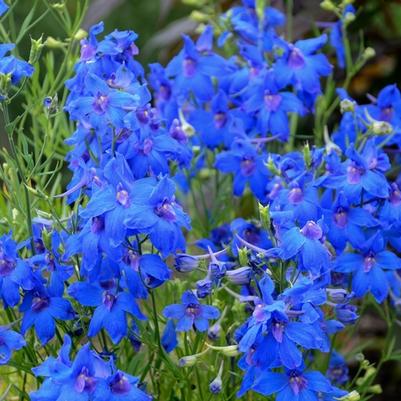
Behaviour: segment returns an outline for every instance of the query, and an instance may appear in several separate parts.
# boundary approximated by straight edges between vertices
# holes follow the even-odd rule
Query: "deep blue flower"
[[[327,268],[329,261],[329,252],[323,243],[324,239],[324,235],[323,230],[320,224],[313,221],[308,221],[301,229],[294,227],[283,233],[281,237],[280,249],[282,250],[281,256],[286,260],[298,256],[303,268],[315,274],[319,274],[324,268]]]
[[[95,336],[103,327],[108,333],[113,343],[118,344],[127,334],[128,329],[127,322],[127,314],[139,319],[145,319],[138,306],[132,294],[119,290],[113,279],[96,283],[80,282],[76,282],[71,285],[68,290],[69,295],[78,301],[81,305],[96,308],[91,319],[88,332],[89,337]]]
[[[192,93],[198,98],[202,100],[210,100],[214,92],[213,88],[212,77],[218,77],[224,75],[226,68],[226,61],[221,57],[211,52],[211,27],[207,27],[195,45],[191,38],[185,35],[183,36],[184,44],[183,48],[179,54],[171,60],[166,69],[167,76],[173,78],[174,76],[174,86],[182,95],[186,96]]]
[[[27,262],[19,258],[17,252],[17,244],[11,239],[11,234],[0,236],[0,295],[4,302],[5,306],[14,306],[20,301],[20,294],[19,289],[30,290],[34,287],[34,279],[32,271]]]
[[[24,335],[30,327],[34,326],[36,333],[42,344],[46,344],[48,342],[54,337],[56,330],[55,320],[71,320],[75,318],[75,313],[69,301],[56,294],[53,293],[51,289],[46,289],[41,283],[37,283],[34,289],[30,290],[24,295],[24,299],[20,307],[20,310],[23,314],[21,326],[21,331]]]
[[[326,401],[334,401],[347,393],[331,385],[330,381],[321,373],[316,371],[288,370],[284,373],[279,373],[267,371],[260,372],[252,389],[266,396],[276,394],[277,401],[285,401],[289,400],[298,401],[319,401],[323,395]]]
[[[169,319],[167,322],[162,335],[161,342],[162,345],[166,352],[169,353],[171,352],[177,347],[178,343],[177,335],[176,330],[176,326],[173,320]]]
[[[335,351],[334,351],[331,356],[327,373],[328,379],[333,383],[337,385],[342,385],[346,384],[349,379],[349,370],[346,361],[342,355]]]
[[[178,249],[185,250],[185,241],[181,227],[188,229],[190,228],[190,220],[175,199],[175,183],[167,177],[163,177],[160,181],[154,180],[152,183],[153,189],[150,195],[140,207],[136,207],[129,211],[125,223],[128,228],[134,229],[146,227],[148,228],[142,231],[149,233],[150,238],[154,246],[161,251],[163,257],[167,256]]]
[[[190,291],[186,291],[182,296],[182,303],[178,304],[170,305],[164,308],[163,314],[166,318],[178,320],[177,321],[176,331],[190,331],[194,326],[197,330],[202,332],[207,330],[209,326],[209,320],[216,319],[218,318],[220,314],[218,309],[213,306],[200,304],[196,296]]]
[[[366,228],[370,228],[378,226],[379,222],[366,210],[362,208],[352,206],[343,192],[340,192],[337,197],[334,204],[330,204],[330,209],[322,210],[325,217],[325,223],[328,227],[327,232],[327,236],[331,244],[339,251],[343,251],[348,240],[353,246],[358,246],[366,240],[364,230]],[[327,203],[331,202],[331,198]]]
[[[401,268],[401,259],[392,252],[386,249],[386,243],[381,234],[377,233],[368,240],[357,247],[360,253],[344,253],[337,257],[334,263],[334,270],[343,273],[352,273],[352,289],[357,297],[361,297],[370,291],[377,301],[381,303],[387,297],[389,289],[389,284],[385,272],[387,270],[397,270]]]
[[[235,196],[241,196],[245,189],[246,184],[249,184],[250,188],[260,201],[265,199],[265,190],[267,183],[268,172],[264,163],[266,158],[263,154],[259,154],[255,148],[251,143],[243,141],[235,141],[230,150],[218,154],[215,165],[216,168],[225,173],[233,173],[233,191]]]
[[[138,83],[134,94],[111,87],[104,81],[92,73],[85,80],[86,91],[85,96],[81,96],[76,99],[69,102],[66,108],[73,120],[87,120],[93,128],[101,128],[109,124],[117,128],[124,128],[124,118],[138,107],[142,107],[151,99],[146,89]]]
[[[21,80],[23,78],[32,76],[34,69],[32,65],[25,61],[18,59],[11,55],[7,56],[5,55],[15,48],[15,44],[0,44],[0,74],[9,74],[11,77],[11,83],[16,86]]]
[[[288,139],[289,133],[289,118],[288,113],[292,112],[301,115],[303,114],[304,108],[301,101],[293,93],[282,90],[282,87],[277,84],[274,71],[270,70],[251,82],[246,92],[248,98],[244,104],[245,110],[250,113],[257,113],[257,127],[259,132],[263,135],[272,135],[284,141]]]
[[[12,330],[5,326],[0,326],[0,365],[6,364],[10,359],[14,350],[18,350],[24,347],[26,343],[22,335]]]
[[[122,259],[120,266],[125,278],[127,287],[135,298],[146,298],[148,295],[148,288],[156,288],[162,285],[163,283],[171,278],[171,272],[160,256],[151,254],[139,255],[129,249]]]
[[[97,394],[93,397],[93,401],[151,401],[152,397],[144,392],[138,387],[139,383],[139,379],[121,371],[118,371],[105,380],[100,382],[99,385]]]
[[[285,47],[283,56],[279,57],[274,66],[277,81],[283,87],[289,84],[295,85],[297,90],[304,91],[317,96],[321,91],[320,76],[327,76],[331,73],[332,67],[324,54],[316,54],[316,51],[322,48],[327,41],[327,35],[322,35],[316,38],[301,40],[297,41],[294,45],[288,43]]]
[[[299,345],[307,349],[319,349],[322,351],[327,351],[327,342],[322,336],[319,329],[313,324],[305,323],[301,321],[295,321],[291,318],[286,305],[283,301],[277,301],[267,304],[258,302],[252,316],[248,322],[248,327],[246,332],[241,339],[239,343],[239,350],[250,354],[247,359],[258,366],[262,366],[266,368],[279,366],[281,364],[290,369],[298,367],[303,363],[302,354],[296,345]],[[313,319],[311,316],[309,320]]]

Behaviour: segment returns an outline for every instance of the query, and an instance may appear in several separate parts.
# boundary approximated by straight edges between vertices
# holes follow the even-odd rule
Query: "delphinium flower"
[[[176,327],[176,331],[190,331],[194,326],[197,330],[202,332],[207,330],[209,326],[209,320],[216,319],[219,317],[219,310],[215,307],[208,305],[201,304],[195,295],[190,291],[186,291],[182,296],[182,303],[180,304],[169,305],[164,309],[163,314],[166,318],[177,320]]]
[[[13,306],[17,305],[20,299],[20,293],[19,289],[30,290],[34,287],[34,279],[32,270],[27,262],[18,256],[18,250],[16,242],[12,239],[11,234],[0,236],[0,294],[5,306]]]
[[[330,382],[321,372],[315,371],[305,371],[301,368],[288,370],[284,373],[270,372],[260,372],[257,380],[252,389],[266,396],[276,393],[278,401],[283,401],[289,399],[298,401],[306,399],[313,401],[318,401],[323,395],[325,400],[330,401],[334,401],[340,397],[348,393],[333,386]]]
[[[279,84],[284,86],[292,83],[298,91],[308,93],[314,96],[320,94],[321,90],[320,77],[329,75],[332,71],[332,67],[323,53],[315,53],[324,46],[327,41],[327,35],[322,35],[316,38],[300,40],[292,44],[286,44],[282,47],[283,55],[279,57],[274,66],[276,74],[276,78]]]
[[[46,288],[38,279],[33,289],[26,292],[22,303],[20,309],[23,314],[21,326],[21,331],[24,335],[30,327],[34,326],[36,333],[42,344],[46,344],[55,336],[56,330],[56,320],[74,320],[75,314],[70,302],[59,294],[53,292],[53,288]]]
[[[82,281],[71,284],[68,290],[69,295],[79,302],[82,306],[95,308],[89,324],[88,335],[90,337],[96,336],[103,327],[108,333],[113,343],[117,344],[127,335],[128,331],[127,317],[130,315],[138,319],[144,319],[145,317],[141,312],[137,304],[133,295],[119,286],[118,280],[119,276],[119,271],[115,270],[112,262],[105,260],[101,267],[100,273],[95,282]],[[141,296],[138,293],[134,296]]]
[[[251,191],[262,201],[265,197],[265,193],[266,179],[268,175],[268,171],[264,165],[266,158],[262,153],[260,154],[250,142],[244,141],[238,141],[233,143],[231,149],[218,155],[216,162],[216,168],[225,173],[231,173],[234,175],[233,180],[233,191],[236,196],[240,196],[244,191],[247,184],[249,184]]]
[[[15,331],[12,330],[8,327],[4,326],[0,326],[0,366],[8,363],[12,355],[13,351],[18,350],[25,346],[26,342],[23,336]]]
[[[389,284],[384,270],[397,270],[401,269],[401,259],[389,250],[386,250],[386,242],[379,232],[367,240],[364,245],[360,244],[357,248],[360,253],[344,253],[336,258],[334,270],[344,273],[353,273],[352,278],[352,288],[356,296],[361,297],[370,291],[378,302],[383,302],[388,294],[389,288]]]
[[[96,352],[91,350],[89,344],[82,346],[75,357],[75,361],[71,361],[69,355],[71,347],[71,339],[66,335],[64,344],[57,359],[50,357],[41,365],[33,369],[36,376],[45,377],[45,380],[38,390],[30,394],[32,401],[51,401],[72,399],[86,401],[127,400],[150,401],[152,398],[140,389],[138,387],[138,379],[116,369],[112,361],[104,361]]]
[[[15,48],[15,44],[0,44],[0,75],[9,75],[12,85],[18,85],[23,78],[32,76],[34,69],[32,65],[27,62],[23,60],[18,59],[11,55],[6,54],[10,52]]]
[[[270,70],[262,73],[249,84],[246,90],[245,95],[246,99],[244,105],[246,112],[251,113],[257,113],[257,127],[262,136],[272,135],[283,141],[287,140],[289,135],[289,122],[288,113],[292,112],[301,115],[303,114],[304,110],[303,104],[293,93],[283,90],[283,86],[277,83],[275,70]]]

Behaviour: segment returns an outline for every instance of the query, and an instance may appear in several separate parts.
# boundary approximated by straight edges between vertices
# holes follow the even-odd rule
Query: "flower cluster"
[[[214,395],[227,390],[227,399],[252,391],[279,401],[320,401],[353,400],[348,383],[349,370],[337,338],[358,320],[363,303],[386,304],[386,319],[401,302],[401,189],[401,175],[397,175],[401,129],[401,94],[396,85],[388,86],[361,106],[347,93],[348,74],[342,88],[331,87],[334,68],[347,75],[351,69],[347,27],[357,12],[347,1],[334,8],[339,21],[325,24],[319,36],[294,42],[281,31],[287,20],[282,12],[259,1],[244,0],[219,17],[214,27],[205,26],[198,39],[183,35],[183,49],[165,66],[151,63],[148,77],[138,61],[137,35],[131,31],[115,31],[101,38],[103,22],[92,27],[81,43],[80,56],[66,85],[68,92],[63,108],[76,130],[66,142],[70,147],[65,160],[73,177],[62,195],[69,217],[33,218],[29,240],[17,244],[10,232],[0,236],[0,297],[10,323],[0,327],[0,365],[6,365],[17,354],[25,352],[40,386],[29,395],[33,401],[81,400],[86,401],[151,400],[145,381],[153,382],[151,392],[158,399],[187,399],[209,373],[214,375],[207,388]],[[13,45],[0,45],[0,75],[15,85],[33,73],[33,66],[6,54]],[[299,150],[298,121],[307,124],[315,117],[316,142]],[[197,369],[198,362],[214,351],[215,357],[205,373]],[[341,112],[338,126],[332,126],[329,117],[338,104]],[[246,202],[252,204],[245,220],[242,208]],[[164,374],[168,378],[167,393],[162,395]],[[0,0],[0,16],[9,7]],[[325,77],[329,77],[328,94],[323,90]],[[367,384],[363,394],[369,398],[371,389]],[[48,108],[54,100],[48,97],[43,104]],[[193,372],[181,373],[184,367],[194,367]],[[191,229],[190,213],[197,217]],[[290,151],[277,152],[281,145]]]

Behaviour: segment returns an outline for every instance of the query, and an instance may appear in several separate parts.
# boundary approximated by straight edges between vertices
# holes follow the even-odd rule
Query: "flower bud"
[[[355,109],[356,102],[349,99],[342,99],[340,103],[340,110],[343,115],[346,112],[353,112]]]
[[[179,359],[178,364],[181,367],[190,367],[195,365],[197,361],[197,355],[191,355],[189,356],[185,356]]]
[[[248,265],[248,252],[247,248],[243,247],[245,248],[239,248],[238,250],[238,254],[240,265],[244,266]]]
[[[65,45],[64,43],[50,36],[48,36],[44,44],[47,47],[51,49],[61,49],[66,46]]]
[[[351,12],[347,12],[344,16],[344,23],[348,25],[349,24],[355,20],[355,14]]]
[[[221,326],[220,322],[216,322],[216,323],[209,327],[208,332],[208,338],[213,341],[215,341],[219,339],[220,338]]]
[[[372,132],[377,135],[385,135],[390,134],[393,130],[393,129],[392,125],[385,121],[373,121],[371,127]]]
[[[197,297],[200,298],[205,298],[209,295],[211,294],[213,285],[212,281],[207,277],[206,278],[201,280],[197,281],[196,285],[196,289]]]
[[[262,225],[263,228],[268,231],[270,230],[271,223],[270,214],[269,205],[264,206],[260,204],[259,205],[259,212],[260,218]]]
[[[363,60],[367,61],[368,60],[374,57],[376,54],[375,50],[371,47],[367,47],[364,51],[363,55],[362,56]]]
[[[378,384],[368,387],[368,392],[372,393],[373,394],[381,394],[383,392],[382,388],[380,384]]]
[[[356,391],[354,390],[344,396],[340,398],[338,398],[338,400],[345,401],[359,401],[360,399],[360,394]]]
[[[222,380],[220,376],[218,376],[210,383],[209,388],[211,393],[213,394],[217,394],[221,392],[222,388]]]
[[[191,12],[190,17],[192,19],[197,22],[201,23],[205,23],[209,21],[211,16],[203,12],[196,10],[195,10]]]
[[[250,266],[245,266],[232,270],[228,270],[226,273],[227,280],[234,284],[239,285],[244,285],[249,283],[250,281],[251,274],[252,270]]]
[[[304,160],[307,167],[309,167],[311,164],[311,154],[310,150],[309,143],[307,143],[304,145],[303,152]]]
[[[39,39],[35,40],[36,39],[31,38],[31,48],[28,63],[33,64],[38,61],[39,58],[41,53],[44,46],[43,41],[43,34]]]
[[[199,266],[199,259],[195,257],[188,254],[177,254],[175,258],[175,269],[179,272],[190,272],[198,268]]]
[[[79,29],[75,35],[74,34],[74,39],[78,41],[79,41],[87,37],[88,33],[84,30],[83,29]]]
[[[335,4],[330,0],[324,0],[324,1],[320,3],[320,7],[325,10],[327,11],[331,11],[332,12],[337,11],[337,8]]]

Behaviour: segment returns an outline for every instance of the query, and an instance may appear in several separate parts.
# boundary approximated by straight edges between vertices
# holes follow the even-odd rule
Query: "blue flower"
[[[181,227],[190,228],[190,222],[189,217],[185,214],[180,205],[176,202],[175,195],[175,183],[167,177],[163,177],[160,181],[153,180],[153,189],[149,196],[141,207],[136,207],[129,211],[125,223],[128,228],[135,229],[138,227],[147,227],[143,232],[149,233],[150,238],[154,246],[161,252],[163,257],[179,249],[185,250],[185,240],[182,232]]]
[[[257,127],[259,132],[263,135],[273,135],[283,141],[287,140],[289,135],[289,118],[288,113],[293,112],[302,115],[304,110],[304,106],[297,96],[290,92],[282,91],[282,87],[277,84],[274,71],[270,70],[251,82],[246,92],[248,95],[244,105],[245,110],[250,113],[257,113]]]
[[[179,91],[182,95],[186,96],[192,93],[201,100],[210,100],[214,92],[213,88],[212,77],[216,77],[223,76],[226,70],[226,62],[222,57],[210,52],[212,35],[211,34],[211,27],[207,27],[204,32],[199,38],[196,44],[186,35],[183,36],[184,44],[183,48],[179,54],[171,60],[166,69],[167,76],[173,78],[175,90]]]
[[[139,379],[121,371],[118,371],[105,380],[100,382],[97,393],[93,396],[93,401],[129,401],[133,400],[138,401],[151,401],[152,397],[139,388]]]
[[[11,234],[0,236],[0,295],[4,302],[5,306],[15,306],[20,301],[20,293],[19,289],[30,290],[34,287],[34,277],[32,271],[27,262],[19,258],[17,252],[17,244],[11,239]]]
[[[0,326],[0,365],[4,365],[9,361],[14,350],[18,350],[24,347],[26,343],[22,335],[4,326]]]
[[[93,128],[101,128],[111,124],[117,128],[122,128],[125,126],[124,119],[128,113],[134,110],[138,107],[142,107],[150,100],[150,96],[147,92],[145,88],[138,83],[135,88],[137,93],[133,94],[128,92],[111,87],[104,81],[94,74],[89,74],[85,80],[86,92],[84,96],[78,97],[67,104],[66,109],[70,114],[71,119],[76,120],[87,120]]]
[[[25,294],[24,299],[20,307],[20,311],[23,312],[23,316],[21,326],[21,331],[24,335],[30,327],[34,326],[36,332],[42,344],[46,344],[48,342],[54,337],[56,329],[55,320],[70,320],[74,319],[75,315],[74,311],[69,301],[57,295],[53,294],[51,290],[47,290],[41,283],[37,283],[34,289],[30,290]]]
[[[140,401],[150,401],[152,398],[143,391],[138,388],[139,380],[136,378],[116,369],[112,361],[104,362],[99,355],[90,349],[89,344],[82,346],[79,350],[74,361],[71,361],[69,355],[71,347],[71,339],[67,335],[64,340],[64,344],[61,349],[58,358],[50,357],[41,365],[33,369],[34,375],[44,377],[46,379],[38,390],[30,394],[32,401],[58,401],[63,400],[86,401],[106,401],[110,400],[115,401],[128,401],[134,399]]]
[[[262,303],[257,304],[252,316],[249,320],[247,326],[247,330],[242,337],[239,343],[239,349],[243,352],[250,353],[247,360],[258,366],[266,368],[280,366],[281,364],[290,369],[294,369],[303,363],[302,354],[296,345],[300,345],[306,349],[319,349],[324,352],[328,350],[326,340],[322,335],[321,331],[315,324],[311,324],[291,319],[291,313],[284,302],[280,300],[268,304]],[[307,313],[307,308],[301,314]],[[308,320],[314,319],[311,315]],[[307,320],[304,315],[305,322]]]
[[[323,243],[324,239],[323,230],[320,224],[313,221],[308,221],[301,229],[294,227],[283,233],[281,237],[280,249],[282,258],[286,260],[298,256],[301,263],[301,267],[317,275],[329,265],[329,252]]]
[[[337,257],[334,263],[334,270],[343,273],[353,273],[352,280],[352,289],[357,297],[361,297],[370,291],[377,301],[381,303],[387,297],[389,289],[389,284],[385,272],[387,270],[397,270],[401,268],[401,259],[389,250],[386,250],[386,243],[379,232],[370,238],[364,245],[360,244],[357,248],[360,253],[344,253]]]
[[[18,59],[11,55],[7,56],[5,55],[15,48],[15,44],[0,44],[0,74],[9,74],[11,77],[11,83],[16,86],[21,80],[23,78],[32,76],[34,69],[32,65],[25,61]]]
[[[349,369],[347,365],[346,361],[342,355],[335,351],[334,351],[331,356],[327,373],[329,380],[333,383],[339,385],[344,385],[348,382],[349,378]]]
[[[175,304],[164,307],[163,314],[166,318],[178,320],[177,321],[176,331],[190,331],[193,326],[199,331],[203,332],[207,330],[209,326],[209,320],[216,319],[218,318],[220,314],[218,309],[213,306],[200,304],[195,295],[190,291],[186,291],[182,296],[182,304]]]
[[[347,393],[331,385],[330,381],[321,373],[317,371],[304,371],[298,370],[288,370],[284,373],[279,373],[267,371],[260,372],[252,389],[257,392],[267,396],[275,394],[277,401],[284,401],[288,400],[299,401],[319,401],[323,395],[326,401],[334,401]]]
[[[176,326],[173,320],[169,319],[167,322],[162,335],[161,342],[162,345],[166,352],[169,353],[171,352],[177,347],[178,343],[176,330]]]
[[[343,192],[340,192],[337,197],[333,205],[329,199],[331,209],[325,209],[323,213],[325,217],[325,224],[327,224],[327,236],[331,244],[339,251],[343,251],[348,240],[353,246],[357,246],[366,241],[364,229],[374,227],[379,225],[379,222],[366,210],[362,208],[352,206]]]
[[[327,35],[322,35],[316,38],[301,40],[297,41],[294,45],[290,44],[285,46],[283,56],[279,57],[274,66],[278,83],[283,87],[289,84],[294,85],[297,90],[304,91],[314,95],[319,95],[321,91],[320,76],[327,76],[331,73],[332,67],[324,54],[315,54],[317,50],[323,47],[327,41]]]
[[[158,287],[171,278],[171,272],[160,256],[151,254],[139,255],[129,249],[124,256],[120,265],[121,270],[124,275],[126,281],[126,285],[135,298],[146,298],[148,294],[148,289]]]
[[[221,153],[217,155],[215,166],[216,168],[225,173],[233,173],[233,191],[235,196],[241,196],[245,189],[246,184],[249,184],[250,188],[259,200],[264,200],[266,195],[265,191],[267,183],[268,172],[264,163],[266,158],[263,154],[259,154],[255,148],[250,142],[240,141],[235,141],[230,150]]]
[[[138,306],[133,296],[129,293],[121,290],[120,292],[114,280],[110,280],[101,281],[97,283],[79,282],[73,283],[68,290],[69,295],[78,301],[81,305],[89,307],[95,307],[89,326],[88,335],[90,337],[96,336],[103,327],[108,333],[113,343],[118,344],[127,334],[128,327],[127,324],[127,314],[139,319],[145,319]]]

